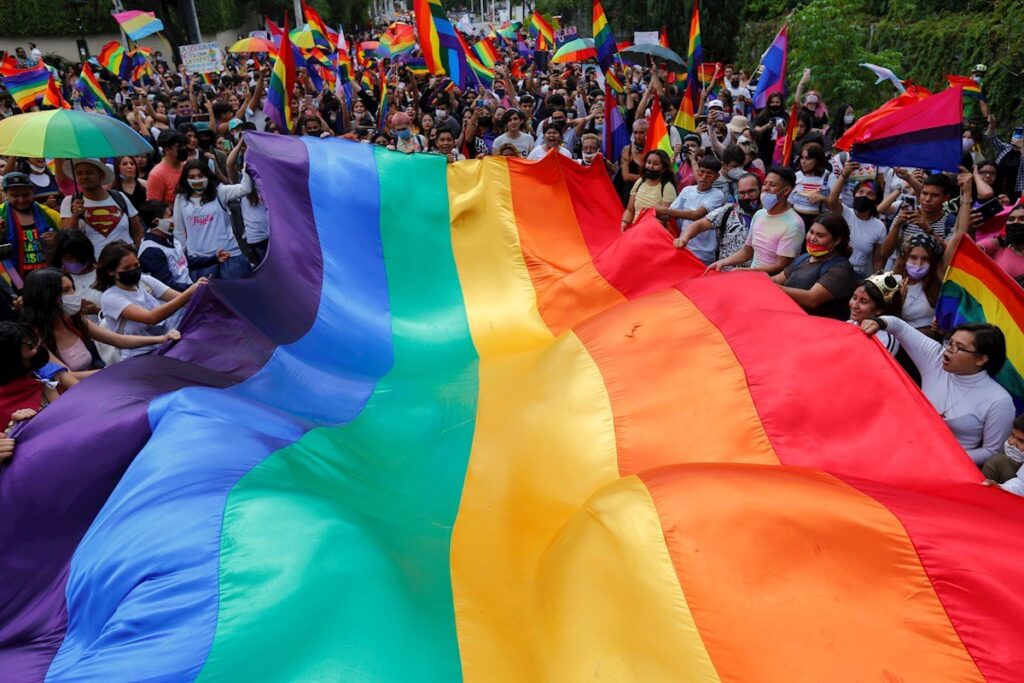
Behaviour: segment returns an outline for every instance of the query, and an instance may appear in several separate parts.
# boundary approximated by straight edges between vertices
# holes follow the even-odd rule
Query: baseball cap
[[[2,189],[6,191],[10,189],[22,187],[33,188],[32,182],[28,175],[20,172],[13,172],[5,174],[2,178]]]
[[[232,131],[236,128],[243,123],[243,120],[238,118],[232,118],[228,124],[228,131]]]

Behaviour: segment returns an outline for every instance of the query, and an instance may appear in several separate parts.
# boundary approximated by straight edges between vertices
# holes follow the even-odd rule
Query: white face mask
[[[189,185],[192,190],[197,192],[201,192],[206,189],[209,180],[205,179],[189,179],[188,182]]]
[[[737,180],[744,175],[745,171],[742,167],[732,168],[734,169],[729,170],[727,174],[729,178],[733,180]]]
[[[1012,445],[1008,439],[1004,445],[1004,451],[1009,458],[1015,462],[1024,462],[1024,452]]]
[[[61,306],[65,314],[70,316],[79,313],[81,308],[81,294],[77,293],[63,294],[61,298]]]
[[[435,118],[439,120],[445,120],[448,116],[448,111],[441,109],[435,109]]]
[[[588,153],[583,151],[582,156],[583,161],[588,165],[591,164],[596,157],[598,152]]]
[[[38,166],[30,163],[29,166],[33,173],[38,174],[44,174],[47,170],[47,166]]]
[[[154,228],[163,232],[169,235],[173,233],[173,223],[172,219],[168,218],[160,218]]]
[[[962,148],[964,152],[971,152],[974,145],[972,139],[962,138]]]

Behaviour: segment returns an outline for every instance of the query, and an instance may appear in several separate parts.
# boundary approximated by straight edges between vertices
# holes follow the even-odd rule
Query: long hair
[[[942,264],[942,256],[925,247],[921,246],[926,252],[930,266],[928,272],[922,280],[922,288],[930,305],[933,307],[937,305],[942,282],[939,270]],[[914,247],[909,247],[905,244],[900,250],[899,256],[892,271],[904,277],[908,277],[906,269],[907,258]]]
[[[138,183],[139,179],[139,169],[138,164],[134,156],[122,156],[116,158],[114,163],[115,177],[114,181],[111,187],[115,190],[124,192],[123,181],[119,170],[121,162],[125,159],[130,159],[135,169],[136,173],[135,182]]]
[[[850,229],[848,224],[844,217],[840,214],[834,213],[826,213],[819,216],[814,222],[825,228],[834,239],[838,241],[835,251],[840,254],[848,258],[852,255],[852,248],[850,245]]]
[[[658,156],[662,163],[663,169],[660,178],[661,185],[674,182],[674,173],[671,161],[668,155],[664,150],[659,149],[655,149],[648,152],[644,157],[644,168],[648,158],[652,155]]]
[[[210,202],[217,198],[217,192],[218,180],[215,174],[210,170],[206,159],[192,160],[188,161],[182,168],[176,191],[178,195],[188,198],[192,195],[193,191],[188,182],[188,175],[191,170],[200,170],[207,180],[207,185],[200,197],[200,203],[205,204]]]
[[[104,291],[115,285],[116,277],[116,269],[123,257],[129,254],[137,255],[136,249],[129,243],[122,241],[114,241],[106,245],[102,250],[96,265],[96,280],[92,287],[100,291]]]
[[[39,337],[50,352],[60,358],[54,331],[57,321],[62,320],[76,334],[84,340],[89,339],[87,327],[80,312],[70,317],[64,313],[60,303],[62,292],[63,278],[67,276],[57,269],[48,267],[29,272],[24,281],[22,296],[21,322],[31,328]]]

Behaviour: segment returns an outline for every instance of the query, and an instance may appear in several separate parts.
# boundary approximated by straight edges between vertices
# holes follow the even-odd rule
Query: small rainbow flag
[[[280,132],[289,133],[292,129],[291,97],[295,86],[296,76],[296,64],[288,29],[288,18],[286,12],[280,48],[272,69],[270,81],[264,106],[264,111]]]
[[[131,60],[126,53],[125,49],[118,41],[110,41],[102,47],[97,57],[97,60],[101,66],[111,73],[124,80],[130,80],[132,73],[132,65]]]
[[[473,51],[482,63],[486,66],[492,68],[500,61],[500,54],[489,37],[485,37],[473,45]]]
[[[662,27],[659,33],[659,37],[658,44],[662,47],[669,48],[669,42],[667,32],[667,27],[663,26]]]
[[[702,61],[701,33],[699,15],[699,2],[695,0],[692,12],[688,45],[687,65],[688,69],[684,92],[674,120],[673,125],[685,131],[696,131],[696,116],[700,105],[699,86],[699,71]]]
[[[978,82],[971,78],[957,75],[946,75],[945,78],[951,87],[961,86],[963,90],[963,96],[982,101],[985,101],[986,99]]]
[[[389,26],[387,30],[381,35],[379,40],[380,46],[386,56],[393,58],[406,53],[414,49],[416,45],[415,36],[415,31],[411,25],[402,23],[395,22]]]
[[[789,166],[792,160],[795,136],[796,125],[798,118],[800,103],[794,100],[790,113],[785,132],[783,145],[780,158],[776,165]]]
[[[529,19],[529,27],[530,35],[536,39],[536,49],[543,50],[554,45],[554,29],[551,23],[547,21],[541,13],[535,10],[531,15]]]
[[[667,153],[670,160],[674,155],[671,143],[670,135],[662,111],[660,101],[660,97],[653,97],[650,116],[648,120],[648,128],[644,151],[644,155],[653,150],[661,150]]]
[[[489,89],[493,87],[493,82],[495,74],[494,68],[489,67],[482,62],[474,51],[470,49],[461,33],[455,30],[470,70],[474,76],[478,85]]]
[[[1012,396],[1017,413],[1024,411],[1024,289],[965,235],[960,240],[953,254],[945,276],[935,314],[939,329],[949,331],[964,323],[988,323],[1001,328],[1006,340],[1007,361],[995,378]]]
[[[37,104],[37,99],[41,97],[46,93],[50,79],[50,74],[43,62],[39,62],[35,66],[24,69],[10,66],[6,63],[0,67],[0,73],[3,77],[5,87],[20,109],[24,110]]]
[[[405,65],[412,74],[416,76],[428,76],[430,73],[422,56],[417,58],[413,58],[407,61]]]
[[[304,18],[308,25],[314,41],[315,46],[323,48],[333,52],[336,48],[336,44],[331,41],[331,32],[316,10],[307,4],[304,0],[300,0]]]
[[[594,46],[596,50],[598,62],[607,79],[612,67],[617,50],[612,30],[602,6],[599,0],[593,0],[592,13],[592,30],[594,38]],[[616,92],[620,91],[616,87]]]
[[[156,18],[154,12],[147,12],[134,10],[111,14],[131,41],[136,41],[164,29],[161,20]]]
[[[453,25],[447,16],[440,0],[414,0],[413,4],[416,26],[417,38],[427,66],[433,75],[446,75],[460,88],[466,87],[468,80],[466,53]]]
[[[76,86],[82,97],[83,104],[94,109],[104,109],[107,113],[114,114],[114,109],[102,88],[98,78],[93,71],[89,63],[85,61]]]

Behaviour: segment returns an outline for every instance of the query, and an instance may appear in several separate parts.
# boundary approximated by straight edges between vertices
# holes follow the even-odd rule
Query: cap
[[[12,172],[2,176],[2,188],[4,191],[15,188],[25,187],[34,189],[31,180],[27,174],[16,172]]]
[[[873,285],[882,295],[883,302],[887,304],[891,302],[899,290],[903,277],[889,270],[885,272],[876,274],[866,278],[865,282]]]
[[[232,118],[228,124],[228,130],[231,131],[235,130],[238,126],[244,123],[242,119],[236,118]]]
[[[725,107],[720,99],[714,99],[709,102],[708,107],[709,109],[717,107],[721,109]]]
[[[740,115],[735,115],[727,125],[727,128],[734,133],[738,135],[750,127],[749,121],[746,116]]]

